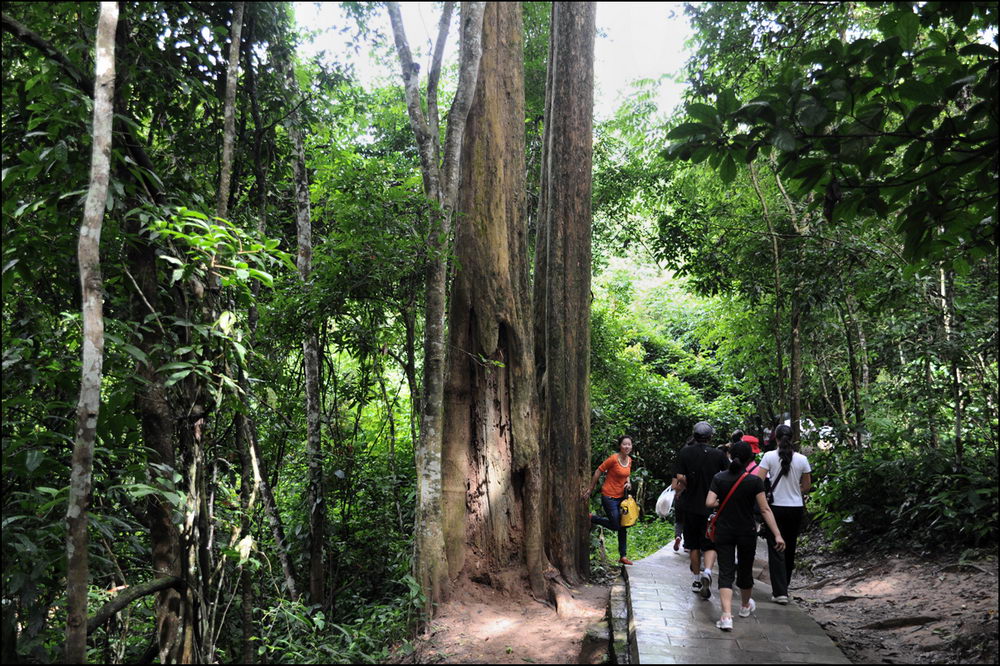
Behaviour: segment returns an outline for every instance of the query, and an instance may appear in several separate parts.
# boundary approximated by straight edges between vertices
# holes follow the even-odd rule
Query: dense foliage
[[[687,8],[695,33],[686,103],[670,116],[655,108],[654,81],[641,81],[613,119],[594,127],[594,267],[591,337],[592,463],[608,457],[618,434],[633,435],[647,513],[669,480],[675,454],[697,421],[710,420],[720,437],[738,427],[759,436],[798,408],[816,479],[809,512],[840,546],[868,543],[966,549],[997,546],[997,6],[995,3],[705,3]],[[236,163],[226,220],[214,217],[232,3],[121,3],[112,173],[101,242],[106,348],[90,517],[91,611],[164,573],[153,569],[164,521],[190,539],[188,516],[203,516],[197,554],[213,609],[203,628],[220,662],[379,662],[418,625],[424,600],[411,573],[422,320],[429,212],[401,86],[359,84],[345,60],[302,61],[291,8],[285,3],[246,3],[236,113]],[[66,514],[82,341],[76,239],[88,184],[95,3],[5,3],[2,53],[3,661],[58,662],[66,621]],[[289,577],[302,593],[310,563],[309,461],[302,342],[315,335],[320,353],[319,420],[324,523],[322,599],[291,595]],[[527,197],[529,229],[534,234],[543,134],[549,3],[525,3]],[[157,657],[156,596],[147,594],[91,633],[90,660],[122,663]],[[312,229],[312,272],[305,282],[296,271],[297,234],[293,143],[287,120],[297,110],[303,122]],[[651,552],[672,538],[672,525],[648,516],[633,532],[634,556]],[[357,45],[387,39],[369,26],[375,5],[343,3]],[[178,447],[169,458],[154,436],[169,428]],[[284,67],[290,66],[303,93],[292,95]]]

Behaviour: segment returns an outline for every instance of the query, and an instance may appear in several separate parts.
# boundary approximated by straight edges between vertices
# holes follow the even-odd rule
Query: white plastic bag
[[[669,487],[663,491],[656,502],[655,510],[658,516],[662,518],[666,518],[671,510],[675,494],[673,487]]]

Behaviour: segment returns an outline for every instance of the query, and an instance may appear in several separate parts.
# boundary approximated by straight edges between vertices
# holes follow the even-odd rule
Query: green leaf
[[[122,344],[121,346],[123,350],[130,354],[140,362],[148,364],[149,360],[148,355],[141,350],[134,346],[130,344]]]
[[[964,55],[978,55],[993,59],[997,58],[998,54],[997,50],[985,44],[973,43],[965,46],[959,50],[959,54]]]
[[[772,144],[780,150],[787,152],[795,150],[796,142],[794,137],[786,128],[779,128],[774,134],[772,138]]]
[[[193,367],[192,363],[185,361],[176,361],[167,363],[157,369],[157,372],[162,372],[175,369],[182,368],[187,368],[189,369]]]
[[[701,123],[686,122],[675,127],[668,132],[667,138],[673,140],[687,138],[695,136],[712,134],[713,130],[709,127]]]
[[[739,106],[737,98],[731,89],[725,89],[719,93],[717,105],[720,116],[726,116],[734,112]]]
[[[920,24],[919,16],[910,9],[907,9],[894,15],[895,17],[893,33],[899,37],[904,48],[907,49],[911,48],[915,42],[919,30]]]
[[[940,91],[931,85],[917,80],[908,80],[897,86],[896,91],[901,97],[915,101],[930,104],[936,102],[940,97]]]
[[[685,109],[689,116],[700,122],[713,126],[718,127],[720,123],[719,118],[715,108],[703,103],[691,103]]]
[[[805,103],[799,108],[798,119],[801,125],[805,128],[811,130],[824,121],[828,115],[828,110],[812,98],[808,97]]]
[[[920,104],[908,113],[905,120],[905,126],[908,131],[915,132],[921,131],[925,126],[936,118],[941,111],[941,107],[929,104]]]
[[[719,168],[720,177],[724,184],[730,184],[735,178],[737,169],[732,154],[726,154]]]
[[[169,387],[173,385],[190,374],[192,371],[191,367],[190,369],[181,370],[172,374],[164,383],[164,387]]]

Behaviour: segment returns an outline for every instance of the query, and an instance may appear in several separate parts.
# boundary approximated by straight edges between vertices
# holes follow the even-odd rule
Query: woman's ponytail
[[[730,449],[731,461],[729,467],[729,473],[738,474],[745,470],[753,455],[752,450],[749,444],[742,441],[733,444]]]
[[[790,426],[783,424],[776,427],[775,434],[777,441],[777,449],[782,471],[787,475],[789,471],[793,456],[792,433]]]

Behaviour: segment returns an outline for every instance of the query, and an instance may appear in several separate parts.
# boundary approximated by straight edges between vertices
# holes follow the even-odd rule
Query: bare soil
[[[558,615],[554,607],[535,601],[527,592],[526,581],[523,590],[502,592],[467,580],[453,595],[453,600],[439,607],[427,635],[412,641],[413,652],[407,654],[397,653],[392,661],[396,663],[422,663],[522,664],[529,663],[556,664],[594,663],[606,654],[607,643],[597,650],[592,642],[585,640],[588,626],[604,618],[608,602],[609,586],[597,584],[582,584],[570,591],[571,598],[563,605],[563,615]]]
[[[959,554],[933,554],[910,551],[833,553],[823,547],[822,537],[812,532],[802,551],[801,568],[797,565],[791,588],[795,601],[814,618],[839,645],[854,663],[997,663],[998,599],[997,559],[995,550],[960,562]]]

